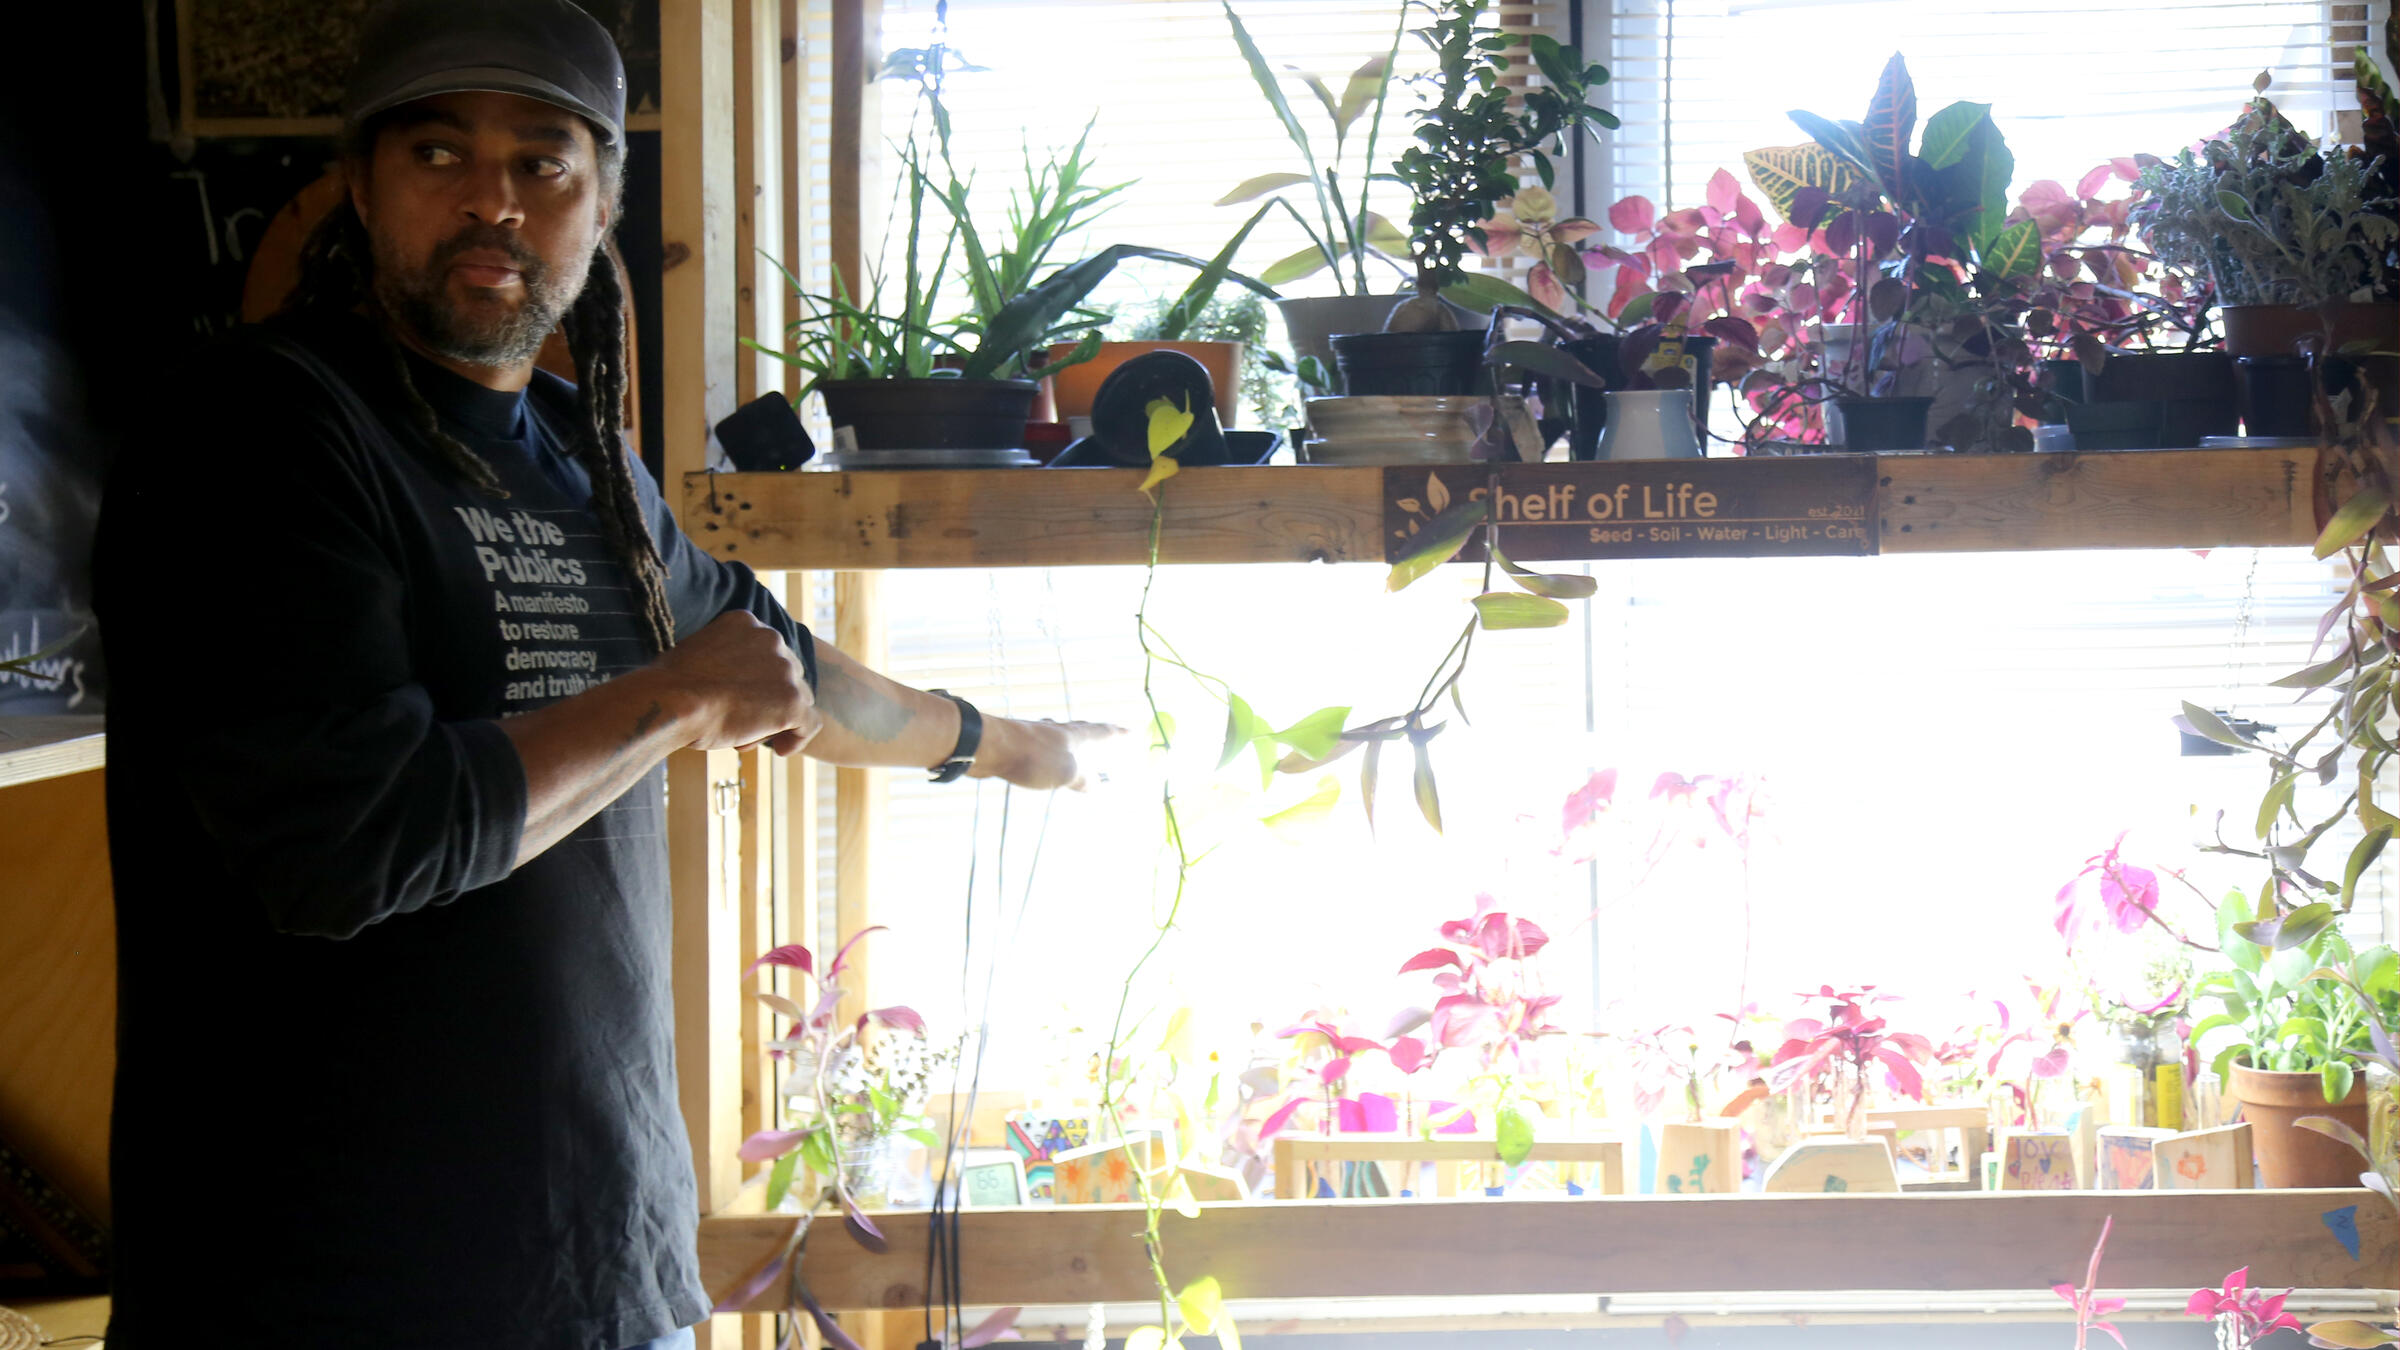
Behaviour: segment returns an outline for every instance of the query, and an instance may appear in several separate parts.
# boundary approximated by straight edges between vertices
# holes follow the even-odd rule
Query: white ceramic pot
[[[1597,447],[1598,460],[1650,460],[1700,458],[1702,452],[1692,424],[1691,391],[1686,389],[1607,392],[1608,418]]]

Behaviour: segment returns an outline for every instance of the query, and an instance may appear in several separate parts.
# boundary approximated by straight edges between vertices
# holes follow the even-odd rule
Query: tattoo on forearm
[[[913,711],[874,685],[858,677],[843,661],[825,660],[819,664],[816,703],[825,716],[870,743],[886,743],[899,737],[915,719]]]

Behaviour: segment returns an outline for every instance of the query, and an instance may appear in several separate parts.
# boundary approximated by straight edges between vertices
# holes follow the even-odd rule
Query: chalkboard
[[[190,78],[188,113],[197,120],[314,119],[336,116],[357,30],[371,0],[187,0],[182,12],[189,31],[181,35],[183,61],[178,65]],[[626,66],[628,111],[634,114],[659,110],[658,0],[578,0],[616,39]]]

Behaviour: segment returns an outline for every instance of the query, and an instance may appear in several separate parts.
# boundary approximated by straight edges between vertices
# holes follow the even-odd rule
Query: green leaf
[[[2307,667],[2269,682],[2271,687],[2306,690],[2319,688],[2348,672],[2352,666],[2352,653],[2345,652],[2340,656]]]
[[[1351,710],[1348,706],[1321,708],[1285,729],[1274,733],[1274,737],[1285,746],[1310,759],[1323,759],[1332,754],[1341,743],[1340,736]]]
[[[2240,1019],[2228,1013],[2211,1014],[2194,1025],[2189,1038],[2195,1042],[2211,1031],[2225,1027],[2239,1027]]]
[[[1259,737],[1272,735],[1271,727],[1256,715],[1247,702],[1237,695],[1228,695],[1228,718],[1219,765],[1220,769],[1226,767],[1246,748],[1252,745]]]
[[[1536,594],[1494,591],[1477,596],[1472,602],[1478,613],[1481,626],[1488,631],[1558,627],[1565,624],[1571,619],[1571,611],[1559,601]]]
[[[2395,1344],[2395,1331],[2366,1322],[2352,1319],[2340,1319],[2307,1325],[2306,1332],[2312,1344],[2326,1344],[2341,1350],[2375,1350]],[[2368,63],[2361,61],[2361,67],[2365,68]]]
[[[1444,287],[1441,296],[1449,302],[1487,316],[1496,306],[1507,305],[1528,309],[1554,318],[1559,316],[1517,286],[1497,276],[1480,273],[1470,273],[1458,281]]]
[[[1744,152],[1743,161],[1751,177],[1779,215],[1789,221],[1793,199],[1800,186],[1820,187],[1831,198],[1838,198],[1852,191],[1861,180],[1861,172],[1831,151],[1817,145],[1769,147]]]
[[[1297,826],[1313,824],[1326,818],[1339,802],[1341,785],[1330,773],[1321,778],[1315,790],[1306,798],[1290,807],[1264,817],[1261,823],[1271,830],[1282,831]]]
[[[1300,151],[1312,179],[1317,176],[1317,165],[1308,135],[1296,118],[1284,94],[1280,81],[1230,3],[1224,3],[1223,8],[1239,50],[1254,80],[1293,143]]]
[[[1513,366],[1562,379],[1591,388],[1603,388],[1607,384],[1604,378],[1564,351],[1547,343],[1522,340],[1503,341],[1484,359],[1487,366]]]
[[[1154,717],[1151,724],[1151,749],[1162,751],[1170,749],[1177,724],[1171,713],[1161,710]]]
[[[943,1142],[939,1135],[930,1128],[920,1127],[912,1127],[896,1132],[901,1136],[909,1139],[928,1149],[939,1149]]]
[[[2377,945],[2358,955],[2352,966],[2352,979],[2368,996],[2380,999],[2400,990],[2400,953],[2387,946]]]
[[[1164,312],[1156,341],[1176,341],[1182,339],[1191,324],[1207,306],[1230,274],[1232,260],[1267,213],[1280,206],[1290,209],[1284,202],[1270,201],[1257,209],[1218,252],[1200,270],[1186,289]]]
[[[1956,164],[1965,156],[1978,126],[1989,119],[1991,104],[1960,101],[1943,108],[1926,121],[1922,138],[1920,157],[1934,170],[1946,169]]]
[[[1856,138],[1871,169],[1894,202],[1905,201],[1905,170],[1915,125],[1917,105],[1914,87],[1901,54],[1895,53],[1887,62]]]
[[[1490,553],[1494,562],[1522,588],[1534,594],[1555,599],[1587,599],[1596,593],[1597,577],[1580,574],[1551,574],[1532,571],[1513,562],[1502,553],[1496,539],[1490,544]]]
[[[830,1129],[821,1127],[810,1130],[803,1138],[801,1153],[804,1162],[816,1176],[829,1178],[835,1174],[838,1167],[832,1151]]]
[[[2221,189],[2216,194],[2219,206],[2227,215],[2238,221],[2255,224],[2255,218],[2250,204],[2246,198],[2235,192]]]
[[[1454,557],[1486,518],[1489,506],[1483,499],[1469,499],[1442,509],[1418,536],[1424,543],[1393,565],[1387,579],[1387,591],[1397,592]]]
[[[799,1152],[787,1152],[776,1159],[769,1173],[764,1206],[771,1212],[779,1207],[789,1190],[800,1159]]]
[[[2292,804],[2300,771],[2294,770],[2278,776],[2261,802],[2256,819],[2256,837],[2262,840],[2267,838],[2278,815]]]
[[[2350,1094],[2354,1081],[2354,1069],[2347,1060],[2336,1058],[2328,1062],[2321,1068],[2320,1075],[2324,1099],[2330,1104],[2339,1104]]]
[[[1244,181],[1214,203],[1219,206],[1239,204],[1254,200],[1266,194],[1283,188],[1312,182],[1310,175],[1286,171],[1260,175]]]
[[[1178,1310],[1191,1330],[1202,1335],[1214,1335],[1223,1312],[1223,1300],[1220,1282],[1214,1277],[1204,1276],[1188,1285],[1176,1296]]]
[[[1374,830],[1375,798],[1379,780],[1379,765],[1380,753],[1384,743],[1379,739],[1367,743],[1362,759],[1360,779],[1360,799],[1372,834]]]
[[[2257,743],[2240,735],[2215,714],[2188,701],[2183,701],[2181,707],[2184,718],[2196,733],[2211,741],[2242,749],[2260,749]]]
[[[1443,829],[1437,789],[1426,741],[1412,738],[1414,761],[1413,790],[1421,813],[1432,828],[1439,834]]]
[[[1876,179],[1875,168],[1859,139],[1848,127],[1804,110],[1792,110],[1787,115],[1821,147],[1872,181]]]
[[[1388,55],[1378,55],[1369,59],[1351,74],[1337,103],[1335,118],[1337,137],[1345,136],[1358,117],[1369,107],[1382,99],[1387,88],[1392,64]]]
[[[1519,1111],[1512,1107],[1502,1109],[1498,1114],[1495,1131],[1497,1152],[1501,1161],[1508,1166],[1519,1166],[1529,1157],[1535,1141],[1533,1124]]]
[[[1270,286],[1279,286],[1301,279],[1325,268],[1329,262],[1323,250],[1313,246],[1290,255],[1272,264],[1259,274],[1259,279]]]
[[[2011,279],[2033,275],[2040,270],[2043,255],[2040,227],[2029,219],[2005,227],[1998,231],[1979,258],[1984,268],[2002,279]]]
[[[2348,909],[2354,898],[2358,882],[2391,840],[2394,832],[2390,825],[2381,825],[2366,834],[2353,849],[2346,864],[2341,891],[2343,908]]]
[[[2390,501],[2383,488],[2366,486],[2361,488],[2335,511],[2315,544],[2314,556],[2322,560],[2359,541],[2380,522],[2390,506]]]
[[[1339,123],[1338,103],[1330,88],[1321,76],[1310,73],[1293,70],[1293,74],[1297,75],[1316,97],[1330,120]]]
[[[1380,213],[1368,212],[1364,218],[1367,227],[1363,242],[1369,248],[1388,257],[1404,260],[1411,256],[1408,235]]]

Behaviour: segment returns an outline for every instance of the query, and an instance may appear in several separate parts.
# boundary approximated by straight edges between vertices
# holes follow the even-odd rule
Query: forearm
[[[655,668],[644,668],[539,709],[500,722],[523,763],[527,787],[527,816],[515,861],[520,866],[548,849],[629,789],[674,750],[693,742],[692,702]]]
[[[829,763],[851,767],[933,768],[948,758],[957,743],[960,721],[957,707],[949,698],[908,687],[868,668],[821,640],[815,644],[818,672],[816,704],[823,717],[822,727],[805,752]],[[985,713],[981,741],[969,776],[1019,778],[1028,752],[1026,724]]]

